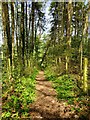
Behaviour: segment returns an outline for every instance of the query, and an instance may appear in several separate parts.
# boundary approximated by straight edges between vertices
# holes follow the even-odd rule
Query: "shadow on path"
[[[71,110],[69,105],[67,105],[67,103],[63,101],[59,102],[58,101],[56,97],[57,96],[56,92],[52,86],[53,85],[51,81],[47,81],[45,78],[44,72],[42,71],[40,71],[36,78],[36,93],[37,97],[35,102],[30,105],[30,112],[31,120],[67,120],[65,119],[70,120],[78,120],[78,116],[75,116],[75,115],[74,111]]]

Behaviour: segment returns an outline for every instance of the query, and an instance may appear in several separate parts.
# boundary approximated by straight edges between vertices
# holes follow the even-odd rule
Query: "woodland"
[[[86,2],[87,1],[81,2],[73,2],[72,0],[68,0],[68,2],[54,2],[49,0],[46,2],[34,2],[30,1],[26,2],[2,2],[0,6],[1,6],[0,10],[1,20],[0,22],[2,26],[2,43],[0,46],[0,62],[1,60],[0,67],[2,76],[2,80],[0,80],[0,90],[2,86],[2,90],[0,92],[0,115],[2,111],[1,118],[7,120],[17,119],[44,120],[90,120],[90,1]]]

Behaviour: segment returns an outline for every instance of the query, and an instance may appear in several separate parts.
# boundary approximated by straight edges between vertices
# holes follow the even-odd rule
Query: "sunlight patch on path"
[[[51,81],[46,80],[45,76],[43,71],[40,71],[36,78],[36,93],[37,97],[35,102],[30,105],[30,110],[31,120],[37,119],[41,119],[45,120],[49,119],[54,120],[62,120],[63,118],[67,118],[67,119],[72,116],[74,115],[74,111],[72,112],[69,105],[67,105],[67,103],[63,101],[59,102],[58,101],[56,95],[57,97],[57,94],[53,87],[52,87],[53,85]]]

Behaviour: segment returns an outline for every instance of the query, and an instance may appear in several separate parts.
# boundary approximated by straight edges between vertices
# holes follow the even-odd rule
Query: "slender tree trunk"
[[[51,42],[49,42],[45,51],[42,58],[42,59],[40,64],[41,66],[44,61],[47,54],[48,48],[49,50],[50,43]]]
[[[32,15],[29,7],[29,24],[28,35],[29,39],[31,35],[31,21],[32,23],[31,17]],[[30,68],[30,59],[31,47],[31,38],[30,40],[28,39],[29,40],[28,43],[29,43],[28,46],[28,64]]]
[[[25,49],[25,37],[24,33],[25,35],[24,26],[24,2],[22,2],[21,5],[22,16],[21,21],[21,33],[22,45],[22,58],[23,68],[25,65],[24,55]]]
[[[75,38],[77,34],[77,24],[76,17],[77,17],[76,13],[75,14]],[[76,12],[76,6],[77,3],[75,1],[75,12]]]
[[[37,58],[38,58],[36,45],[37,39],[37,29],[36,20],[35,22],[35,44],[34,42],[35,46],[34,44],[35,50],[35,59],[38,60]]]
[[[34,47],[34,21],[35,17],[34,19],[35,15],[35,4],[36,3],[32,2],[32,35],[31,48],[31,53],[33,53]]]
[[[63,40],[64,30],[63,19],[64,21],[63,17],[64,7],[64,3],[58,3],[58,22],[59,20],[58,25],[58,39],[59,45],[61,45]],[[61,63],[61,55],[60,57],[59,55],[58,60],[59,66]],[[61,26],[62,26],[62,27],[61,28]]]
[[[90,0],[89,0],[89,4],[88,17],[88,94],[90,97],[90,56],[89,58],[90,54]]]
[[[9,55],[10,61],[9,59],[10,63],[9,65],[12,66],[12,44],[10,32],[10,26],[9,13],[8,3],[4,3],[6,4],[6,15],[7,13],[6,18],[6,27],[7,41],[9,53]]]
[[[28,37],[28,32],[27,19],[27,1],[26,3],[26,55],[27,67],[28,65],[28,39],[29,35]]]
[[[83,65],[83,46],[82,41],[81,39],[80,50],[80,70],[82,74],[82,70],[83,68],[82,69]]]
[[[84,68],[83,81],[83,89],[86,94],[88,91],[88,58],[85,57],[84,60]]]
[[[8,55],[9,57],[8,48],[7,40],[6,29],[6,23],[7,25],[6,21],[6,17],[7,13],[6,10],[6,6],[3,2],[2,5],[2,20],[3,24],[2,22],[3,30],[3,46],[4,44],[3,51],[3,60],[7,62],[5,63],[8,63]],[[4,66],[7,70],[7,64],[4,64]],[[5,58],[6,58],[6,59],[5,60]]]
[[[31,20],[31,13],[28,14],[30,14],[29,17],[29,32],[30,32]]]
[[[67,23],[67,49],[70,50],[71,46],[71,26],[72,14],[72,10],[73,12],[72,7],[72,0],[69,0],[67,9],[68,13],[67,12],[68,16],[67,20],[68,18]],[[70,58],[67,54],[66,57],[66,73],[70,72],[69,71],[70,62]]]
[[[19,33],[18,28],[19,24],[18,19],[19,21],[18,16],[18,7],[16,9],[17,10],[16,15],[16,42],[17,54],[17,58],[18,56],[18,45],[19,47],[18,42],[18,31]],[[17,2],[17,7],[18,5],[18,4]]]
[[[88,93],[88,56],[87,58],[88,53],[85,57],[84,55],[84,66],[83,79],[83,89],[85,93]],[[89,26],[88,21],[88,17],[89,17],[87,13],[85,23],[83,31],[83,36],[85,40],[86,38],[86,32],[88,28],[88,24]],[[85,42],[84,44],[86,44]],[[90,10],[90,9],[89,8],[89,10]]]
[[[14,68],[14,3],[12,1],[11,6],[11,15],[12,17],[11,16],[12,20],[12,71]]]

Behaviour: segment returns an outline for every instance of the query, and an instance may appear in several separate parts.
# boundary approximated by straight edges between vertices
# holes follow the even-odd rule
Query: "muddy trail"
[[[36,93],[37,97],[35,102],[34,103],[30,105],[30,112],[31,120],[65,120],[63,119],[68,120],[79,120],[78,114],[77,116],[74,110],[73,112],[71,109],[71,106],[70,105],[66,105],[68,104],[64,101],[58,101],[57,96],[56,98],[57,94],[54,88],[53,89],[53,84],[52,82],[45,79],[45,76],[43,71],[40,71],[36,78]]]

